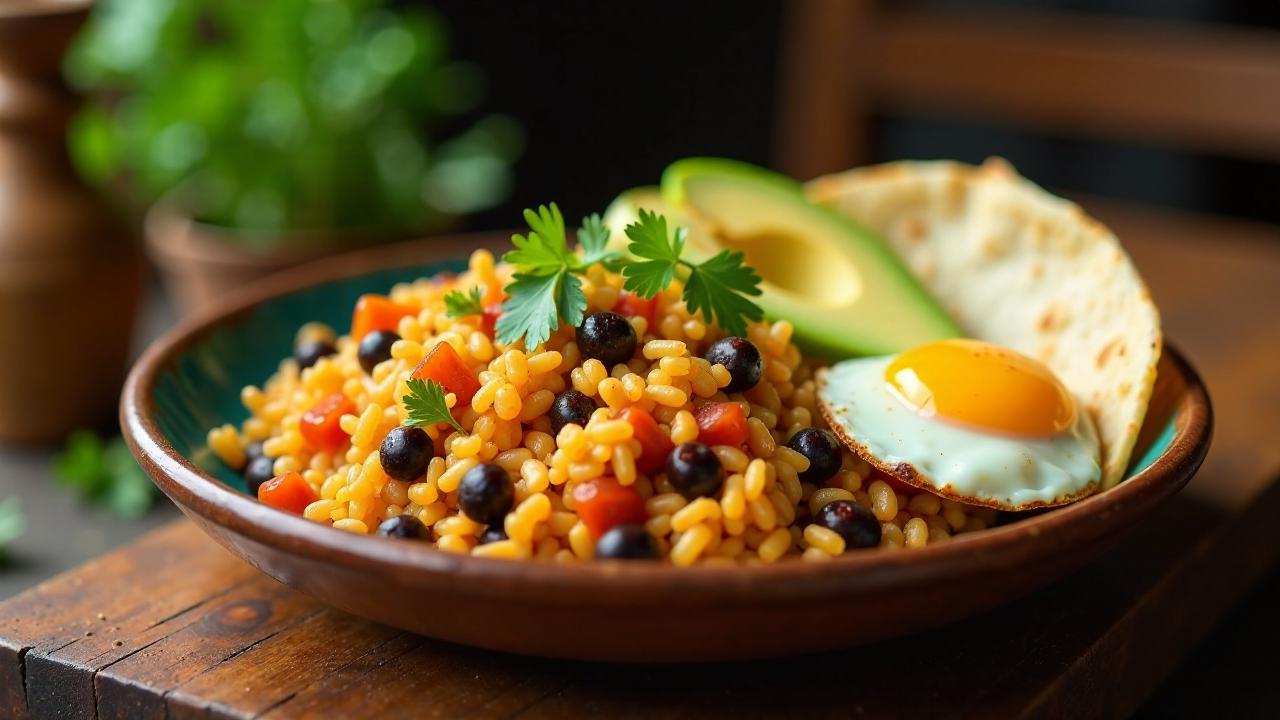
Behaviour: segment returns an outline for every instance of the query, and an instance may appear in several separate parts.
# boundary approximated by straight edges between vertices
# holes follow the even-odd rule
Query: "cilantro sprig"
[[[592,264],[601,263],[612,270],[620,267],[623,258],[620,253],[607,249],[609,233],[598,214],[585,218],[578,233],[578,254],[568,247],[564,218],[556,203],[525,211],[524,216],[531,231],[526,235],[514,235],[512,239],[515,249],[504,254],[503,260],[517,267],[512,282],[506,289],[509,297],[504,303],[495,327],[497,342],[510,345],[523,337],[526,349],[531,349],[546,341],[562,321],[575,328],[582,323],[587,303],[580,278]]]
[[[403,398],[408,414],[405,422],[405,426],[423,427],[443,422],[448,424],[459,432],[465,432],[465,430],[452,415],[446,401],[444,388],[438,383],[432,380],[425,381],[416,378],[412,378],[407,381],[408,393]]]
[[[446,307],[446,315],[451,318],[456,318],[480,314],[484,311],[482,302],[483,292],[480,287],[473,287],[465,293],[459,290],[451,290],[443,297]]]
[[[680,274],[684,275],[683,299],[691,312],[699,312],[731,335],[745,336],[747,320],[758,321],[763,318],[763,310],[747,297],[761,295],[761,278],[755,270],[744,263],[744,254],[740,251],[725,249],[703,262],[695,263],[682,258],[687,236],[686,228],[678,227],[671,233],[665,217],[642,209],[636,222],[626,227],[625,232],[630,241],[628,252],[642,260],[622,266],[625,289],[649,299],[665,288]]]
[[[527,350],[547,340],[562,322],[575,327],[582,323],[587,305],[580,278],[590,266],[599,263],[624,275],[624,289],[650,300],[677,278],[684,282],[683,297],[690,311],[699,313],[733,335],[746,335],[746,321],[763,319],[763,310],[748,298],[760,295],[761,276],[744,262],[744,253],[727,249],[700,263],[683,258],[687,237],[686,228],[669,229],[666,217],[641,209],[638,220],[624,230],[630,241],[628,252],[638,260],[628,261],[621,253],[608,249],[609,230],[597,214],[584,219],[578,233],[578,252],[568,249],[564,218],[555,203],[524,212],[530,233],[512,237],[515,248],[502,257],[517,268],[496,325],[496,341],[509,345],[523,337]]]

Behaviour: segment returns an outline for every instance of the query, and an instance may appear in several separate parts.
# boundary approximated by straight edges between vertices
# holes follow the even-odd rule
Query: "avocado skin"
[[[790,177],[742,161],[713,157],[691,157],[675,161],[664,170],[660,185],[660,190],[664,199],[673,206],[681,207],[687,204],[685,189],[687,179],[701,175],[719,175],[751,181],[770,188],[776,192],[792,195],[807,204],[814,204],[806,198],[802,184]]]

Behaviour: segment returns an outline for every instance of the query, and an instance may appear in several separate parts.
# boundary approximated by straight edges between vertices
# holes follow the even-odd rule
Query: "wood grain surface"
[[[1280,484],[1280,447],[1271,436],[1280,425],[1280,345],[1274,336],[1280,311],[1280,231],[1271,227],[1131,210],[1091,201],[1086,205],[1118,230],[1151,284],[1169,333],[1197,363],[1214,397],[1218,422],[1213,451],[1188,490],[1160,509],[1102,561],[1007,608],[926,634],[848,650],[787,660],[698,666],[618,666],[525,658],[470,649],[405,634],[333,611],[268,579],[229,555],[184,520],[0,605],[0,705],[17,718],[577,717],[842,716],[1072,717],[1121,716],[1133,711],[1255,581],[1280,559]]]

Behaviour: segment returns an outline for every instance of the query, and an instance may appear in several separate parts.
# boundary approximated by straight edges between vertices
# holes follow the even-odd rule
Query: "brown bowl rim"
[[[700,606],[798,596],[820,597],[835,592],[857,593],[888,586],[906,586],[1012,570],[1054,548],[1064,551],[1100,537],[1179,490],[1192,476],[1207,452],[1212,430],[1212,409],[1205,385],[1185,358],[1166,342],[1164,350],[1187,385],[1179,403],[1181,419],[1170,446],[1151,465],[1112,488],[1072,504],[1018,521],[910,552],[852,552],[822,564],[789,560],[760,566],[677,568],[667,564],[611,562],[565,564],[503,560],[457,555],[397,540],[349,534],[264,505],[203,472],[169,445],[155,424],[151,393],[161,369],[214,328],[268,300],[319,284],[400,266],[459,258],[459,250],[503,245],[506,234],[478,233],[414,241],[333,256],[260,280],[169,330],[143,353],[128,376],[121,398],[120,421],[129,449],[160,488],[185,510],[236,534],[281,551],[370,573],[455,583],[452,590],[491,596],[536,587],[540,599],[582,600],[619,606],[633,605],[638,593],[675,604]]]

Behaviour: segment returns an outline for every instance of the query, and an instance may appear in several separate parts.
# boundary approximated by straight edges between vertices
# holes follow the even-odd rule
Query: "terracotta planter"
[[[271,234],[263,234],[220,227],[196,221],[173,201],[163,201],[153,206],[147,215],[145,235],[148,255],[161,273],[166,290],[182,315],[189,315],[248,283],[279,271],[337,252],[404,238],[403,235],[377,230],[338,230],[324,229]]]
[[[89,3],[27,0],[0,4],[0,441],[32,443],[58,440],[75,427],[104,425],[111,417],[127,358],[141,282],[141,260],[128,228],[76,177],[65,151],[65,127],[76,102],[59,80],[60,57],[84,18]]]

